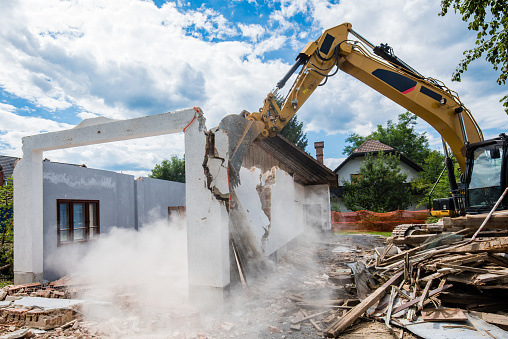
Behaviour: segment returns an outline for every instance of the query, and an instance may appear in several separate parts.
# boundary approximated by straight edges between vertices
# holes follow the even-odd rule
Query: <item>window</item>
[[[76,242],[84,242],[98,237],[100,233],[99,216],[99,201],[95,200],[59,200],[57,202],[57,242],[58,246],[64,244]]]
[[[170,222],[173,221],[179,220],[185,216],[185,206],[178,206],[174,207],[168,207],[168,218]]]

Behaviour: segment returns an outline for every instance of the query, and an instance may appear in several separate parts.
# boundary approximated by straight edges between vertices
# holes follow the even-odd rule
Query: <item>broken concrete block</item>
[[[281,333],[282,332],[278,327],[272,326],[267,327],[269,328],[271,334],[277,333]]]
[[[5,301],[13,301],[18,300],[23,298],[23,296],[16,296],[8,295],[7,297],[6,295]]]
[[[221,325],[221,329],[222,329],[228,332],[231,331],[234,326],[234,324],[229,322],[223,322]]]
[[[290,327],[291,330],[295,330],[300,331],[301,329],[301,325],[299,324],[292,324]]]

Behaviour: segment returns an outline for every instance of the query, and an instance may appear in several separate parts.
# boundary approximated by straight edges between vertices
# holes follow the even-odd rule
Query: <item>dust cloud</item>
[[[144,226],[139,231],[116,227],[96,241],[89,243],[86,250],[68,251],[58,258],[52,256],[51,267],[59,266],[61,272],[71,279],[76,287],[72,298],[86,300],[83,310],[86,321],[96,322],[97,333],[106,336],[120,333],[139,334],[141,330],[143,335],[152,334],[162,330],[166,331],[178,327],[189,327],[191,318],[197,316],[199,321],[199,313],[188,306],[187,232],[185,220],[160,220]],[[180,324],[176,323],[176,318],[180,318]]]

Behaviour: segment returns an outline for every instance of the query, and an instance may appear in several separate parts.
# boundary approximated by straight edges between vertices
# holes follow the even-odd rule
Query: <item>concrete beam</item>
[[[33,150],[46,151],[88,145],[140,138],[182,132],[196,114],[196,109],[188,109],[179,111],[160,114],[125,120],[112,120],[100,118],[87,119],[81,124],[72,129],[29,136],[23,138],[23,153]],[[95,119],[100,119],[101,123],[93,124]]]

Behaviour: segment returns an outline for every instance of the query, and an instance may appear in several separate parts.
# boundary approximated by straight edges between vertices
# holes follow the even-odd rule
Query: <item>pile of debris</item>
[[[466,239],[463,231],[452,234],[431,235],[416,247],[403,250],[381,236],[324,234],[320,239],[302,239],[272,270],[247,281],[247,287],[240,285],[232,290],[231,309],[219,315],[208,315],[182,305],[169,309],[139,307],[142,300],[120,288],[113,301],[92,302],[79,299],[94,287],[92,283],[66,278],[46,285],[32,284],[5,287],[0,293],[0,338],[64,338],[135,337],[194,339],[231,338],[269,338],[288,339],[333,337],[350,338],[365,337],[388,338],[436,338],[440,337],[497,338],[507,337],[508,321],[506,301],[508,294],[505,284],[508,278],[508,239],[503,237]],[[95,317],[105,309],[108,316],[99,319]]]
[[[439,234],[431,236],[420,246],[403,251],[391,244],[382,249],[376,249],[375,260],[365,264],[365,268],[354,277],[361,302],[345,314],[338,314],[334,320],[323,332],[329,337],[337,337],[360,317],[366,314],[385,322],[386,326],[391,329],[393,325],[406,329],[419,336],[429,338],[440,336],[448,338],[466,336],[471,337],[482,336],[486,333],[493,337],[507,337],[508,333],[492,324],[508,330],[508,316],[502,313],[508,311],[508,292],[505,285],[508,280],[508,237],[465,239],[462,234],[465,230],[450,234]],[[377,283],[383,284],[372,291],[363,291]]]

